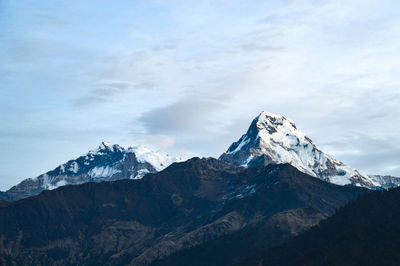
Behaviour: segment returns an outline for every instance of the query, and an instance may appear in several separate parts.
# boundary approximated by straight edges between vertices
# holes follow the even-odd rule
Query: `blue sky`
[[[0,9],[0,189],[4,190],[28,177],[34,177],[95,148],[104,140],[127,146],[143,144],[177,155],[190,156],[218,156],[246,130],[252,118],[263,110],[288,116],[325,151],[365,173],[400,175],[400,122],[400,4],[396,1],[237,1],[220,0],[206,1],[13,1],[1,0]]]

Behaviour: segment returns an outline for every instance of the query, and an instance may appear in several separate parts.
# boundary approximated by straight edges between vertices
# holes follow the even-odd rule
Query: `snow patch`
[[[112,167],[108,166],[103,166],[99,167],[95,167],[88,172],[88,175],[93,178],[104,177],[110,177],[118,173],[121,173],[121,171]]]
[[[178,162],[183,160],[181,159],[176,157],[172,157],[167,154],[163,153],[159,151],[156,152],[144,146],[140,146],[136,147],[133,147],[129,148],[127,152],[130,152],[135,153],[136,159],[137,157],[138,162],[151,164],[157,171],[160,171],[167,167],[174,162]]]
[[[241,166],[246,167],[247,168],[249,163],[251,162],[254,157],[253,155],[250,155],[247,159]]]
[[[77,174],[79,170],[79,166],[78,163],[74,161],[75,162],[72,162],[68,170],[76,174],[76,172]]]
[[[67,181],[65,180],[59,180],[56,184],[52,185],[50,183],[46,189],[48,190],[52,190],[62,186],[68,185]]]
[[[131,179],[141,179],[147,174],[151,172],[147,169],[140,169],[135,176],[131,175],[130,178]]]
[[[44,174],[40,177],[42,177],[42,188],[46,190],[52,190],[57,188],[61,186],[67,185],[68,184],[66,180],[62,179],[58,181],[54,184],[52,184],[53,179],[47,174]]]
[[[229,154],[233,154],[241,150],[243,146],[244,146],[250,142],[250,139],[249,139],[245,137],[237,147],[235,150],[228,152],[226,153]]]
[[[348,177],[340,176],[334,176],[330,177],[330,182],[337,185],[343,185],[341,186],[351,184],[351,182],[349,178]]]

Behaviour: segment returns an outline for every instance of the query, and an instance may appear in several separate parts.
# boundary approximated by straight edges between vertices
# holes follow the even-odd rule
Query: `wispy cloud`
[[[74,105],[78,106],[86,106],[96,104],[102,104],[110,102],[115,101],[117,96],[123,96],[129,93],[140,91],[145,91],[154,90],[156,86],[155,84],[149,81],[146,81],[138,83],[134,83],[119,81],[114,82],[107,82],[103,84],[99,85],[100,87],[92,90],[87,93],[87,95],[83,95],[82,97],[74,101]]]

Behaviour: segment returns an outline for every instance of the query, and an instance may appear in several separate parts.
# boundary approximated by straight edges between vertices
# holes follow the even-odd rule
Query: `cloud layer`
[[[148,144],[187,156],[218,156],[246,130],[252,118],[263,110],[285,115],[290,118],[324,150],[364,172],[400,175],[400,140],[399,136],[400,68],[400,7],[397,1],[303,1],[299,0],[289,1],[120,1],[71,1],[56,4],[52,1],[42,1],[33,7],[28,1],[1,1],[0,6],[0,59],[0,123],[1,162],[0,188],[4,189],[27,177],[33,177],[96,146],[105,139],[125,145]]]

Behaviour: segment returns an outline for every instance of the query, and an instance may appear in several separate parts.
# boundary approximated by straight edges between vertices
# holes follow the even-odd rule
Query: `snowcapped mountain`
[[[266,165],[276,163],[289,163],[301,171],[310,175],[321,179],[328,182],[340,185],[353,185],[370,188],[375,188],[379,187],[386,188],[400,185],[400,178],[393,177],[371,176],[363,174],[325,153],[312,142],[312,140],[299,130],[293,122],[285,117],[266,112],[261,112],[252,122],[246,134],[242,135],[240,139],[232,144],[225,153],[220,156],[220,159],[229,163],[246,167],[261,165]]]
[[[182,160],[160,152],[155,152],[143,146],[124,148],[116,144],[113,145],[108,142],[102,142],[100,146],[95,150],[90,150],[87,154],[76,159],[67,162],[50,171],[35,178],[29,178],[22,181],[22,182],[5,192],[1,192],[0,197],[5,200],[16,200],[30,196],[39,194],[42,190],[51,190],[61,186],[72,184],[75,185],[90,182],[112,181],[122,179],[141,179],[146,173],[154,173],[162,170],[174,162]]]
[[[398,187],[400,186],[400,178],[398,177],[391,176],[387,175],[369,175],[370,178],[376,183],[380,184],[380,187],[384,188],[382,189],[387,189],[391,188]]]

